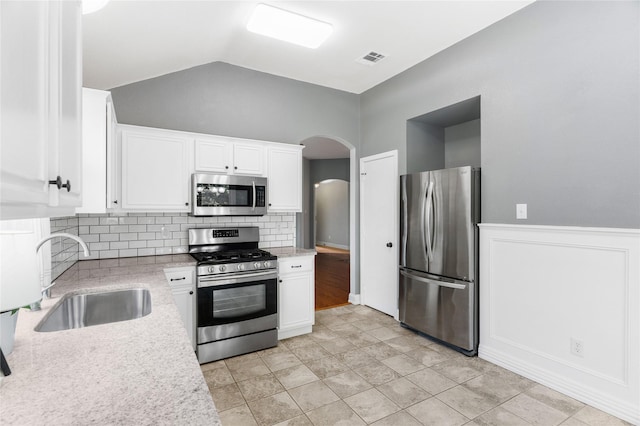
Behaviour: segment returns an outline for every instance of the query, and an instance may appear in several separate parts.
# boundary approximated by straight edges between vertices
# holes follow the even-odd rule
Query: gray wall
[[[444,158],[445,168],[449,168],[466,166],[481,167],[481,138],[480,119],[448,127],[444,129]]]
[[[315,191],[316,227],[316,243],[348,249],[349,247],[349,183],[343,180],[335,180],[323,181]]]
[[[309,160],[309,177],[308,186],[302,190],[309,194],[308,203],[309,219],[306,224],[305,231],[306,234],[305,239],[306,244],[305,248],[313,248],[316,240],[314,233],[313,213],[315,209],[315,204],[313,195],[315,189],[313,184],[330,179],[338,179],[350,182],[350,160],[348,159],[336,159],[314,160]],[[307,210],[304,205],[302,209]]]
[[[406,173],[414,173],[445,168],[444,128],[430,124],[414,120],[407,120]]]
[[[359,100],[357,95],[247,69],[220,62],[216,62],[115,88],[111,90],[119,123],[145,126],[288,143],[296,143],[313,136],[323,136],[343,139],[357,147],[359,140]]]
[[[361,157],[399,149],[400,174],[407,172],[407,120],[463,100],[481,96],[482,158],[482,222],[515,223],[515,203],[528,203],[529,219],[518,223],[558,225],[640,228],[640,117],[639,63],[640,41],[639,2],[579,2],[544,1],[535,3],[368,91],[361,95]]]

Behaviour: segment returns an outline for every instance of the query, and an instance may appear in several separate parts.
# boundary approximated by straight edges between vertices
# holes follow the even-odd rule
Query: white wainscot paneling
[[[481,224],[480,238],[480,357],[495,363],[635,424],[640,423],[640,272],[640,230],[566,227]],[[583,342],[583,355],[572,354],[571,338]]]

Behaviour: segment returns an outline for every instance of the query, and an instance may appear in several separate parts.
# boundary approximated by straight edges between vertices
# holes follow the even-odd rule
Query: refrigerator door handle
[[[430,262],[433,261],[433,254],[432,239],[430,223],[431,216],[431,212],[433,205],[433,181],[429,181],[426,197],[426,206],[425,211],[423,215],[423,227],[425,228],[426,234],[425,236],[426,242],[427,257]]]
[[[464,290],[467,286],[464,284],[459,284],[441,281],[427,278],[415,275],[408,272],[404,270],[400,269],[401,274],[406,277],[417,281],[435,285],[448,288]]]

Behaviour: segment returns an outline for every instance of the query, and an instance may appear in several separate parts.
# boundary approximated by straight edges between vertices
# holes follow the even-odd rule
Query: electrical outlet
[[[575,338],[572,337],[570,340],[570,350],[571,354],[580,357],[584,357],[584,342]]]
[[[527,219],[527,204],[516,204],[516,219]]]

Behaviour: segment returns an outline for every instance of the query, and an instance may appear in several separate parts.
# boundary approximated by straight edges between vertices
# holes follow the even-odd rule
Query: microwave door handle
[[[256,188],[255,181],[252,181],[253,195],[253,201],[252,210],[255,211],[256,205]]]

